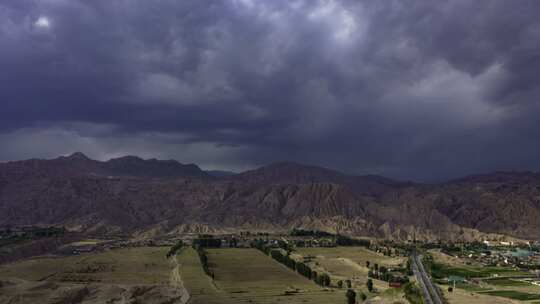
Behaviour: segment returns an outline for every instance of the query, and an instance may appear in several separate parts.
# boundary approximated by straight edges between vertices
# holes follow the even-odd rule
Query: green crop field
[[[491,290],[491,288],[481,287],[477,285],[468,283],[456,283],[456,288],[459,288],[467,291],[474,292],[487,291]],[[453,286],[453,284],[448,285],[451,286]]]
[[[531,284],[526,282],[508,278],[493,278],[491,279],[485,279],[484,282],[491,285],[498,286],[522,286],[526,287],[531,286]]]
[[[449,276],[458,276],[466,278],[479,278],[488,277],[496,275],[512,276],[516,276],[531,275],[528,273],[519,271],[512,268],[502,267],[455,267],[440,263],[433,263],[431,268],[432,274],[434,278],[445,278]]]
[[[517,291],[511,290],[495,290],[497,291],[492,291],[482,292],[482,294],[485,294],[495,296],[508,298],[522,301],[535,300],[539,300],[540,298],[540,294],[536,294]]]

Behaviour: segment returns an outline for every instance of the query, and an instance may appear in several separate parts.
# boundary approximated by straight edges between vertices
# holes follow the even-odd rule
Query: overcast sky
[[[184,1],[72,0],[0,0],[0,160],[47,158],[78,151],[102,160],[127,154],[178,160],[184,163],[196,163],[207,169],[225,169],[239,171],[278,161],[288,160],[323,166],[357,174],[378,174],[396,178],[431,182],[468,174],[501,170],[540,170],[540,1],[478,0],[427,1],[203,0]]]

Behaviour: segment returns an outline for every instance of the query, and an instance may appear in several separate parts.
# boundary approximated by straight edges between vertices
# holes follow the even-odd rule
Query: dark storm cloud
[[[515,169],[540,170],[539,111],[540,83],[540,19],[536,18],[540,5],[537,1],[248,1],[111,1],[25,0],[0,3],[0,144],[0,159],[48,157],[81,149],[94,157],[105,158],[126,153],[171,158],[219,169],[243,169],[280,160],[293,160],[332,167],[352,173],[376,173],[401,178],[436,180],[473,172]]]

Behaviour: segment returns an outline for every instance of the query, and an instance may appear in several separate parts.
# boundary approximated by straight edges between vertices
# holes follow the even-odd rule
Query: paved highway
[[[418,281],[423,293],[426,304],[443,304],[439,290],[435,287],[433,283],[427,274],[421,261],[422,257],[415,253],[411,256],[413,261],[412,266],[413,272]]]

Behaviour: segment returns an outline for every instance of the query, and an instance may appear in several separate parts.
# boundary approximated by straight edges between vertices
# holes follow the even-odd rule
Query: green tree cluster
[[[198,246],[197,251],[203,270],[207,275],[212,277],[213,279],[214,277],[214,273],[209,269],[207,253],[206,252],[203,248],[199,247]]]
[[[368,248],[369,248],[371,244],[370,240],[362,239],[355,239],[345,236],[341,235],[337,235],[336,238],[336,244],[340,246],[362,246]]]
[[[415,304],[419,304],[423,303],[422,295],[420,290],[414,283],[410,282],[410,283],[405,284],[403,289],[405,294],[405,297],[410,303]]]
[[[324,231],[314,230],[308,230],[296,228],[294,228],[290,233],[291,236],[310,236],[318,238],[323,237],[330,237],[334,235],[332,234]]]
[[[367,288],[369,292],[372,292],[374,289],[373,281],[372,279],[368,279],[366,283]]]
[[[193,240],[193,246],[194,248],[198,247],[203,248],[217,248],[221,247],[222,241],[221,243],[221,239],[215,238],[211,235],[199,235],[199,237]]]
[[[290,257],[289,255],[285,255],[280,251],[282,250],[271,250],[270,252],[270,256],[277,261],[285,265],[293,270],[297,269],[296,268],[296,261],[291,258]]]
[[[350,289],[348,289],[346,293],[347,303],[350,304],[355,304],[356,302],[356,292],[354,290]]]
[[[322,273],[314,278],[314,281],[321,286],[329,286],[331,282],[331,280],[328,274],[324,273]]]
[[[183,240],[182,242],[181,239],[178,243],[171,247],[166,255],[167,258],[169,258],[174,255],[178,253],[184,246]]]

